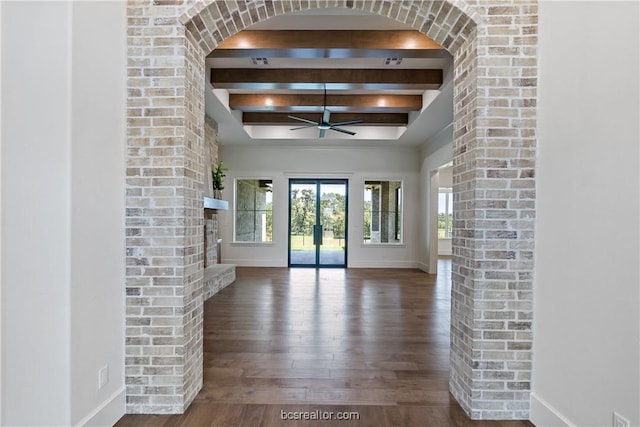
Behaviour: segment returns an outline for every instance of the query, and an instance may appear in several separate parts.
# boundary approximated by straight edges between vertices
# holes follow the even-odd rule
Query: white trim
[[[275,179],[272,177],[243,177],[240,175],[233,178],[233,199],[230,204],[228,211],[232,213],[232,236],[233,240],[231,243],[232,245],[243,242],[236,241],[237,233],[236,223],[237,211],[237,197],[238,181],[244,180],[251,181],[251,180],[258,181],[271,181],[271,193],[272,218],[273,216],[273,206],[274,208],[273,200],[275,193]],[[272,237],[272,241],[258,242],[244,242],[247,243],[265,245],[273,245],[273,235]],[[254,245],[246,245],[250,247]],[[258,212],[256,209],[254,212]]]
[[[75,425],[77,426],[113,426],[125,413],[125,388],[121,386],[121,388],[93,411]]]
[[[429,265],[422,262],[417,262],[417,268],[424,272],[428,274],[432,274],[429,270]]]
[[[414,268],[419,268],[417,263],[413,261],[372,261],[369,260],[365,261],[348,261],[348,268],[405,268],[409,269]]]
[[[401,243],[361,243],[359,247],[366,248],[405,248],[407,244]]]
[[[366,201],[367,183],[369,181],[375,181],[400,182],[400,203],[399,201],[398,206],[400,217],[400,222],[399,226],[400,230],[400,240],[398,243],[394,242],[382,243],[384,242],[368,243],[361,243],[361,246],[366,245],[369,247],[388,247],[388,245],[400,247],[404,247],[404,238],[405,220],[404,216],[405,192],[406,187],[405,185],[406,175],[402,175],[398,177],[392,176],[386,176],[374,178],[370,178],[364,177],[362,181],[363,187],[363,214],[362,219],[364,222],[365,205]],[[372,213],[373,211],[373,204],[372,206]]]
[[[224,264],[234,264],[239,267],[287,267],[287,260],[273,259],[262,260],[250,259],[225,259],[221,261]]]
[[[554,427],[558,426],[567,427],[575,427],[576,425],[571,422],[554,407],[535,393],[531,392],[531,399],[530,420],[536,427]]]

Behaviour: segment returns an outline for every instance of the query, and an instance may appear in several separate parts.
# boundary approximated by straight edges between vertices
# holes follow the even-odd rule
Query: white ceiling
[[[254,144],[262,146],[349,146],[368,147],[391,146],[420,146],[449,126],[453,120],[453,110],[452,106],[453,92],[451,59],[433,58],[413,58],[405,60],[396,68],[441,68],[445,71],[441,90],[428,90],[423,93],[423,107],[421,112],[410,114],[408,127],[378,126],[369,126],[365,123],[344,128],[358,133],[355,137],[336,132],[328,132],[325,138],[317,140],[317,128],[290,131],[291,126],[242,126],[242,112],[230,110],[228,106],[229,91],[225,89],[213,89],[210,83],[210,71],[211,67],[234,68],[249,68],[247,58],[207,58],[206,101],[205,112],[219,124],[218,135],[220,145],[239,145]],[[405,25],[383,17],[349,9],[317,9],[275,17],[253,26],[247,30],[405,30],[410,28]],[[358,68],[380,68],[380,59],[357,58],[324,60],[322,66],[317,59],[295,60],[295,68],[310,67],[340,68],[348,62],[351,69],[356,62]],[[273,58],[265,68],[289,68],[291,58]],[[404,93],[416,91],[399,91]]]

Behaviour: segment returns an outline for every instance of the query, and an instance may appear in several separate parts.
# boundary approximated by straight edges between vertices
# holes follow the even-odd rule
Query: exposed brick
[[[274,15],[315,7],[346,7],[391,17],[432,37],[454,55],[454,216],[451,340],[451,392],[472,418],[528,418],[531,363],[531,350],[533,222],[535,215],[535,131],[537,84],[537,3],[533,0],[477,0],[393,2],[353,0],[336,2],[296,1],[275,2],[154,0],[145,2],[131,1],[128,7],[128,84],[127,240],[127,316],[126,403],[128,412],[183,412],[202,385],[202,323],[204,239],[202,195],[209,173],[205,165],[204,80],[204,57],[227,36]]]

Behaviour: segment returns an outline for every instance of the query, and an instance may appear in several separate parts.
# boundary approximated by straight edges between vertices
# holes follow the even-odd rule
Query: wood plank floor
[[[438,277],[415,270],[397,269],[326,269],[238,268],[236,282],[205,302],[204,333],[204,387],[188,410],[183,415],[126,415],[118,422],[117,427],[282,426],[328,426],[338,425],[371,426],[458,426],[512,427],[533,426],[529,422],[511,421],[470,421],[448,392],[450,289],[450,260],[440,260]],[[308,421],[282,420],[282,412],[292,412],[342,412],[358,412],[359,420]]]

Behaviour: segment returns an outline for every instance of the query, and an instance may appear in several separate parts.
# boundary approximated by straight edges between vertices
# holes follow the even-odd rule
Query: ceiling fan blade
[[[313,124],[311,125],[307,125],[299,127],[289,129],[292,130],[297,130],[304,129],[308,128],[317,127],[317,124]]]
[[[347,134],[353,136],[357,134],[354,132],[349,131],[344,129],[333,127],[335,126],[332,126],[328,129],[332,130]]]
[[[314,121],[313,121],[303,118],[290,115],[288,115],[288,118],[304,122],[316,125],[318,125],[318,123]]]
[[[325,136],[326,129],[320,129],[319,132],[319,138],[324,138]]]
[[[331,111],[325,108],[323,112],[322,122],[327,123],[329,123],[330,119]]]
[[[336,123],[330,124],[333,126],[341,126],[355,124],[361,123],[364,121],[362,120],[351,120],[353,121],[348,121]]]

